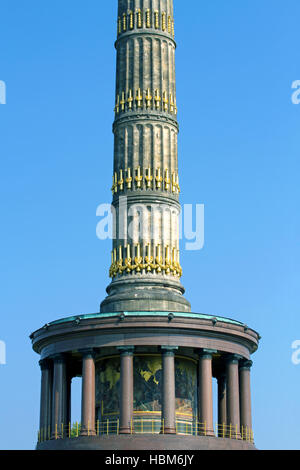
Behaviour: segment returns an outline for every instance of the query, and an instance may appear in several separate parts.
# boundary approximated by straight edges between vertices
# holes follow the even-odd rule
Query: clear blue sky
[[[262,338],[259,350],[255,355],[252,376],[254,428],[257,446],[262,449],[299,449],[300,400],[300,366],[292,365],[292,341],[300,339],[299,290],[299,183],[300,107],[291,103],[291,83],[300,78],[299,57],[299,0],[190,0],[174,0],[176,17],[177,61],[177,99],[180,125],[179,150],[182,195],[181,203],[205,203],[205,246],[200,252],[182,252],[183,280],[193,311],[228,316],[244,322],[261,333]],[[29,334],[48,322],[68,315],[97,312],[109,281],[107,273],[110,257],[110,242],[96,239],[96,207],[103,202],[110,202],[113,146],[112,126],[114,101],[116,12],[117,0],[51,0],[1,0],[0,12],[2,19],[0,33],[0,79],[7,84],[7,105],[0,105],[0,194],[1,232],[0,255],[0,339],[7,344],[7,365],[0,367],[0,448],[5,449],[34,449],[39,417],[40,374],[37,355],[31,350]]]

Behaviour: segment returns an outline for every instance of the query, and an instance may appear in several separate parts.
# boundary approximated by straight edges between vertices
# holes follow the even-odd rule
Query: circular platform
[[[37,450],[116,450],[120,451],[127,450],[175,450],[183,450],[187,451],[192,450],[256,450],[254,445],[245,441],[210,437],[180,436],[172,435],[168,436],[154,435],[124,435],[122,436],[82,437],[71,439],[66,439],[50,440],[37,445]]]

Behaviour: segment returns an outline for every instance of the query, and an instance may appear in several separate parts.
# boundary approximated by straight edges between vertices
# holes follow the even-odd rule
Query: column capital
[[[252,360],[242,359],[239,365],[239,369],[242,370],[250,370],[253,364],[253,361]]]
[[[48,359],[50,358],[44,358],[46,359],[41,359],[39,362],[40,367],[42,371],[45,370],[47,370],[51,368],[51,360]]]
[[[217,352],[217,350],[210,349],[206,349],[204,348],[198,351],[199,358],[204,359],[212,359],[213,354],[216,354]]]
[[[48,357],[53,360],[54,363],[65,363],[66,361],[66,356],[62,353],[57,353],[59,354],[55,354],[51,356]]]
[[[227,355],[225,360],[227,364],[238,364],[240,360],[244,359],[243,358],[243,357],[237,354],[229,354]]]
[[[95,350],[92,348],[85,348],[87,349],[83,349],[79,350],[79,353],[83,356],[81,357],[85,359],[88,358],[93,358],[94,360],[95,356]]]
[[[121,356],[132,356],[134,353],[135,346],[118,346],[117,349],[120,353]]]
[[[172,346],[164,345],[166,346],[161,346],[161,351],[164,356],[174,356],[176,351],[178,350],[178,346]]]

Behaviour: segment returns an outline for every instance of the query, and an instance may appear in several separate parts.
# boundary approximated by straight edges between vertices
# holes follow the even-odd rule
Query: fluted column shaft
[[[112,244],[111,261],[109,272],[112,282],[107,288],[108,296],[101,304],[101,312],[130,311],[190,311],[190,303],[183,297],[184,289],[180,281],[182,274],[179,249],[179,219],[180,211],[179,196],[180,190],[178,168],[178,151],[177,138],[178,132],[175,71],[175,53],[173,0],[118,0],[118,33],[115,45],[117,51],[115,117],[113,125],[114,141],[114,166],[112,178],[114,240]]]
[[[232,355],[227,358],[226,364],[227,386],[227,425],[231,427],[232,432],[236,437],[240,438],[240,414],[239,391],[239,361],[240,357],[236,355]]]
[[[179,192],[177,152],[177,135],[178,131],[175,80],[175,52],[173,8],[173,0],[133,1],[119,0],[118,19],[118,37],[116,42],[117,58],[115,119],[113,130],[115,136],[114,151],[113,204],[118,208],[118,196],[126,195],[128,197],[139,195],[141,203],[145,204],[153,194],[160,199],[159,203],[168,205],[170,210],[177,209],[177,218],[171,216],[169,212],[155,216],[155,222],[146,214],[139,234],[136,226],[133,234],[127,232],[123,238],[117,219],[116,224],[117,238],[112,248],[117,250],[117,258],[120,259],[118,250],[120,245],[124,247],[130,243],[131,257],[140,256],[133,251],[139,242],[141,246],[141,256],[146,256],[146,247],[150,246],[148,255],[155,258],[158,254],[157,247],[161,245],[161,258],[165,260],[165,248],[170,248],[170,261],[173,255],[172,250],[176,250],[177,261],[179,245],[175,235],[179,232],[178,209],[178,196]],[[135,198],[134,204],[129,200],[128,216],[131,207],[138,202]],[[153,237],[153,223],[155,224],[156,233]]]
[[[133,417],[133,359],[134,347],[118,347],[120,354],[120,417],[119,430],[120,434],[130,434],[133,430],[132,421]]]
[[[217,351],[208,350],[202,350],[199,354],[199,386],[198,388],[199,392],[198,405],[199,411],[200,433],[204,432],[206,435],[214,435],[213,426],[213,408],[212,385],[212,354]]]
[[[81,426],[81,435],[96,435],[95,426],[95,366],[94,355],[92,350],[82,352],[82,397]]]
[[[40,408],[40,426],[41,438],[45,439],[49,437],[49,428],[51,425],[51,413],[52,391],[52,364],[50,360],[42,360],[39,362],[41,370],[41,385]]]
[[[240,386],[240,416],[241,426],[243,430],[243,435],[245,435],[246,431],[252,431],[252,424],[251,401],[250,373],[252,365],[252,361],[248,360],[241,361],[239,372]]]
[[[162,429],[165,434],[176,434],[176,414],[175,391],[175,351],[179,348],[175,347],[164,346],[162,349],[162,418],[163,422]]]

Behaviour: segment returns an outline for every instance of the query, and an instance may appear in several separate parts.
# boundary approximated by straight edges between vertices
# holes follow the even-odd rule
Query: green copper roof
[[[237,325],[244,326],[244,324],[240,322],[227,318],[223,317],[204,314],[192,313],[180,312],[160,312],[156,311],[154,312],[127,312],[107,313],[103,313],[87,314],[68,317],[51,322],[49,325],[55,325],[78,320],[95,319],[100,319],[118,317],[123,313],[126,317],[135,316],[139,316],[143,317],[150,316],[167,316],[171,313],[176,317],[181,317],[193,319],[197,319],[214,320],[218,321]]]

